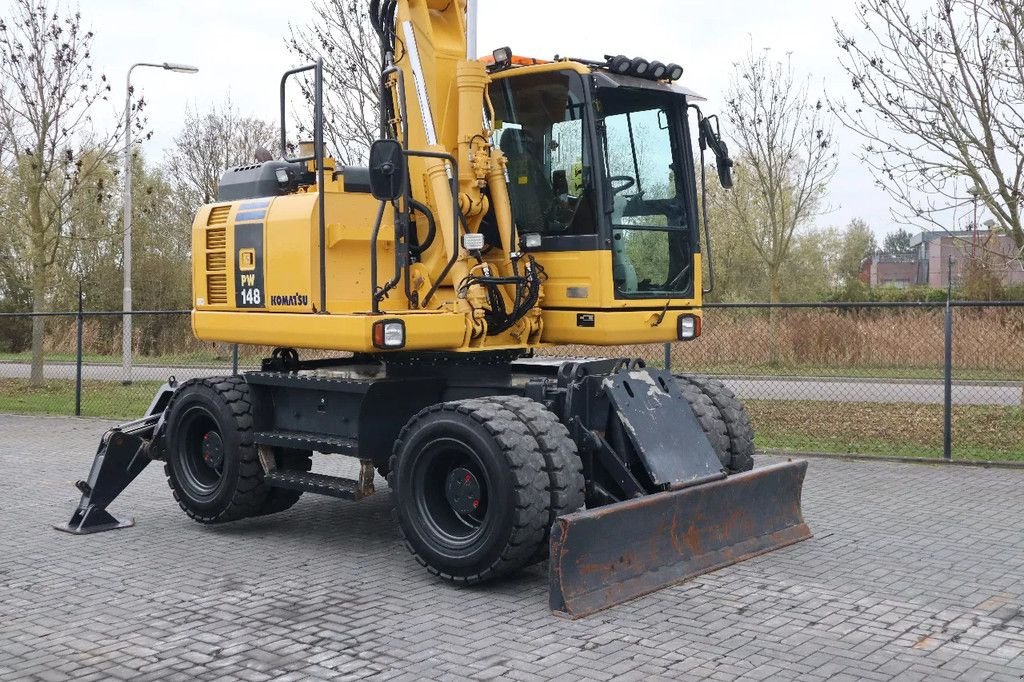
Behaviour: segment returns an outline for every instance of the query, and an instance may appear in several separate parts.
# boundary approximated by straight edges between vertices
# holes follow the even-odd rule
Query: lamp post
[[[124,186],[123,288],[123,323],[122,346],[123,370],[122,384],[132,383],[132,244],[132,183],[131,160],[131,75],[136,67],[151,67],[179,73],[193,74],[198,72],[198,68],[194,66],[164,62],[165,63],[136,63],[130,67],[127,74],[125,119]]]

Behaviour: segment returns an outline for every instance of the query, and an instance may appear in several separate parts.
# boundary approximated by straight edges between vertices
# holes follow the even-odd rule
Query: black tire
[[[543,543],[550,512],[549,478],[541,448],[521,418],[495,399],[479,398],[429,406],[410,420],[401,431],[391,460],[389,482],[397,520],[409,551],[433,574],[454,582],[477,583],[512,572],[530,563]]]
[[[582,461],[578,454],[576,443],[570,438],[568,430],[554,414],[539,402],[522,396],[506,396],[490,398],[515,413],[526,425],[538,443],[545,462],[545,470],[549,478],[547,487],[550,497],[550,511],[542,544],[534,558],[537,562],[548,558],[550,529],[557,517],[579,510],[585,504],[585,484]]]
[[[261,516],[279,513],[288,510],[298,502],[303,492],[281,488],[271,487],[268,491],[267,496],[257,515]],[[274,453],[277,469],[286,471],[309,472],[312,467],[312,452],[307,450],[301,450],[281,448],[275,448]]]
[[[719,380],[697,375],[679,375],[679,379],[697,388],[709,398],[716,407],[726,427],[729,440],[729,450],[730,456],[727,468],[730,473],[738,473],[752,470],[754,465],[753,456],[755,452],[754,431],[748,412],[743,404],[728,387]]]
[[[701,389],[683,378],[676,381],[680,390],[689,403],[704,432],[711,444],[723,467],[729,469],[732,458],[730,448],[729,438],[726,425],[719,411],[710,398],[703,393]]]
[[[241,377],[224,377],[188,381],[178,389],[169,404],[166,437],[167,459],[165,470],[168,482],[180,507],[194,520],[206,524],[232,521],[258,514],[267,497],[267,490],[253,437],[253,421],[249,387]]]

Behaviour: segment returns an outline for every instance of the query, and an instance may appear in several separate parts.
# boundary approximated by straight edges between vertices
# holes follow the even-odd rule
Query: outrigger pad
[[[83,494],[78,507],[67,524],[55,525],[55,529],[77,535],[94,533],[134,526],[134,520],[120,522],[107,512],[106,508],[138,475],[151,461],[145,450],[146,440],[136,435],[112,429],[103,436],[87,481],[77,481],[76,486]]]
[[[800,502],[807,461],[797,461],[768,466],[721,480],[679,490],[658,493],[559,517],[551,530],[549,575],[551,609],[558,615],[573,618],[582,617],[679,582],[812,537],[812,533],[803,518]]]

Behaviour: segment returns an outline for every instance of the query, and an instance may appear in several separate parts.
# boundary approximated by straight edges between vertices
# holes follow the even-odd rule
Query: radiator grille
[[[207,290],[208,304],[212,305],[223,304],[227,304],[227,278],[225,273],[207,273]]]
[[[215,228],[213,229],[208,229],[206,233],[206,246],[207,250],[224,250],[226,247],[226,228]]]
[[[228,217],[231,209],[230,205],[215,206],[210,213],[207,224],[209,226],[226,225],[228,221]]]
[[[226,271],[226,254],[223,252],[208,252],[206,255],[206,269],[209,271]]]

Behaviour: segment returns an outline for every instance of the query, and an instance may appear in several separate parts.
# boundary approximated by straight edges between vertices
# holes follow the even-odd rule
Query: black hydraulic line
[[[431,246],[435,240],[437,229],[435,216],[428,206],[410,197],[409,200],[410,206],[416,211],[426,218],[428,225],[428,233],[426,238],[423,243],[412,248],[413,254],[418,256]]]
[[[422,158],[432,158],[445,160],[452,164],[451,186],[453,206],[453,252],[439,278],[435,281],[420,306],[425,307],[457,262],[460,250],[459,229],[461,225],[461,215],[458,198],[458,180],[459,172],[457,159],[450,154],[433,152],[406,150],[406,155]]]

